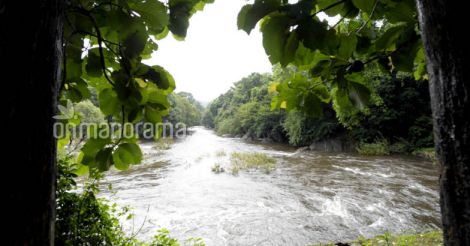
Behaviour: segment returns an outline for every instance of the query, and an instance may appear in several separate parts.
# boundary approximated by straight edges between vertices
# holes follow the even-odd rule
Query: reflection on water
[[[138,228],[146,220],[139,236],[144,239],[152,236],[157,228],[165,226],[175,238],[202,237],[207,245],[304,245],[316,242],[351,240],[360,235],[371,236],[387,231],[396,232],[410,232],[439,227],[437,167],[428,162],[405,157],[365,157],[349,154],[332,154],[313,152],[296,153],[294,149],[279,145],[251,144],[235,139],[218,137],[211,131],[196,127],[194,134],[175,144],[168,151],[160,152],[152,149],[153,143],[142,144],[145,155],[144,163],[124,172],[113,172],[108,175],[103,185],[111,183],[116,194],[104,194],[120,205],[131,205],[136,216],[134,220],[124,222],[127,229]],[[214,163],[228,162],[229,154],[235,151],[265,153],[277,159],[277,168],[269,174],[259,171],[241,171],[237,177],[227,173],[215,174],[210,171]],[[216,153],[223,151],[228,155],[222,156]]]

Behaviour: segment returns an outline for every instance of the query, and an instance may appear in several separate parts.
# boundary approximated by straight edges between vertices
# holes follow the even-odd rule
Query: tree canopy
[[[271,86],[271,90],[277,93],[272,102],[272,108],[298,109],[311,114],[321,114],[321,102],[332,102],[336,108],[354,106],[361,109],[370,102],[370,88],[364,78],[364,72],[371,68],[377,67],[386,72],[414,72],[415,80],[426,78],[423,48],[419,32],[415,4],[412,0],[395,1],[389,0],[301,0],[293,4],[280,0],[255,0],[253,4],[247,4],[240,11],[238,17],[238,28],[249,34],[258,22],[263,36],[263,46],[272,64],[280,63],[284,67],[290,64],[297,68]],[[319,18],[320,13],[333,17],[340,16],[338,23],[329,23]]]
[[[64,31],[64,56],[60,103],[65,107],[68,101],[79,102],[91,98],[90,90],[97,90],[99,109],[110,120],[122,123],[127,122],[136,123],[142,121],[153,123],[162,122],[162,118],[169,114],[170,104],[168,97],[175,88],[175,80],[162,66],[145,64],[145,59],[150,58],[158,48],[158,41],[164,38],[171,32],[176,39],[181,40],[185,38],[190,18],[196,11],[202,10],[205,4],[214,0],[177,0],[161,1],[153,0],[109,1],[73,0],[66,3]],[[117,138],[104,138],[91,134],[81,150],[78,162],[88,167],[104,171],[114,165],[121,169],[140,162],[142,154],[136,142],[136,137],[126,137],[122,134]]]

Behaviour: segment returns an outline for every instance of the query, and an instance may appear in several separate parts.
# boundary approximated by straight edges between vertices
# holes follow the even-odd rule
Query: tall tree
[[[433,113],[435,142],[439,160],[441,164],[440,183],[440,198],[443,228],[446,245],[470,245],[470,98],[470,48],[467,41],[466,33],[460,28],[462,23],[467,23],[467,12],[461,5],[454,1],[436,0],[418,0],[417,4],[427,61],[427,70],[429,74],[431,102]]]
[[[39,0],[30,2],[14,1],[0,1],[0,53],[3,89],[2,104],[5,108],[4,116],[6,121],[3,138],[9,142],[3,146],[3,152],[6,156],[3,162],[6,170],[2,178],[4,191],[3,204],[7,206],[6,211],[5,229],[2,241],[7,245],[52,245],[54,240],[54,231],[56,159],[56,141],[53,136],[53,116],[56,110],[60,75],[60,63],[62,59],[62,15],[63,11],[62,0]]]

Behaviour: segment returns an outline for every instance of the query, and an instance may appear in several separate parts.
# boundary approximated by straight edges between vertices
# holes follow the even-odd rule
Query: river
[[[360,235],[373,236],[388,231],[396,233],[420,231],[439,228],[440,220],[438,198],[438,171],[436,166],[429,162],[409,157],[396,156],[384,157],[367,157],[343,153],[298,152],[293,148],[274,144],[248,143],[236,138],[223,138],[204,128],[196,127],[193,134],[173,144],[169,150],[159,151],[153,148],[154,143],[145,143],[141,145],[145,155],[143,163],[121,172],[110,171],[103,182],[104,186],[112,184],[113,192],[103,190],[103,195],[120,205],[129,205],[135,215],[133,219],[122,221],[129,232],[139,232],[138,238],[149,239],[159,227],[166,227],[172,236],[182,240],[191,237],[201,237],[207,245],[306,245],[311,243],[352,240]],[[233,175],[228,172],[216,174],[210,170],[215,163],[228,163],[230,153],[235,151],[242,152],[261,152],[275,158],[277,162],[275,170],[269,173],[258,170],[240,171],[238,175]]]

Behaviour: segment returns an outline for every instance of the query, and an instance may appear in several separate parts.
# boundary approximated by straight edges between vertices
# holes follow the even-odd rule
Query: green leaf
[[[172,33],[177,36],[181,38],[182,38],[186,37],[188,26],[189,28],[189,20],[191,13],[192,7],[191,2],[173,1],[170,0],[169,4],[170,6],[170,23],[169,28]]]
[[[288,37],[286,32],[289,25],[289,18],[284,15],[275,15],[271,16],[263,22],[261,26],[261,30],[263,34],[263,44],[265,51],[268,56],[271,63],[274,64],[280,62],[284,55],[284,51]]]
[[[313,87],[312,92],[313,93],[323,102],[327,103],[329,102],[331,97],[330,98],[330,93],[327,87],[323,85],[318,85]]]
[[[97,164],[98,170],[103,171],[101,172],[109,170],[110,167],[112,163],[112,152],[113,148],[112,147],[108,147],[99,151],[96,155],[95,159]]]
[[[341,36],[340,41],[340,46],[338,52],[338,56],[346,60],[350,58],[353,52],[356,48],[357,43],[357,39],[355,35],[353,34],[349,34],[351,35],[345,35]]]
[[[82,57],[81,59],[82,53],[82,40],[78,38],[78,41],[75,39],[70,41],[70,42],[74,41],[78,43],[76,45],[70,44],[69,43],[66,47],[66,51],[65,51],[67,55],[65,71],[66,71],[66,81],[72,81],[80,79],[82,74]]]
[[[370,99],[370,91],[365,85],[356,82],[350,81],[349,93],[349,97],[353,105],[360,109],[362,109],[369,103]]]
[[[147,42],[147,37],[144,33],[140,32],[137,32],[130,34],[124,41],[122,46],[123,54],[126,58],[133,59],[139,56],[143,51]]]
[[[312,50],[318,50],[316,49],[323,50],[327,46],[326,42],[328,34],[327,28],[327,24],[319,21],[314,18],[309,18],[299,22],[296,31],[300,40],[302,40],[304,46]]]
[[[113,89],[109,88],[108,88],[101,91],[98,98],[99,99],[100,109],[105,115],[114,115],[119,114],[119,113],[121,109],[121,105],[120,101],[119,101],[116,93]]]
[[[248,20],[247,16],[250,11],[252,10],[253,6],[253,4],[250,4],[243,6],[239,12],[237,18],[237,26],[239,30],[243,30],[248,34],[250,34],[251,30],[256,26],[256,24],[261,18],[257,20]]]
[[[98,48],[93,48],[88,51],[87,62],[85,68],[88,76],[95,77],[99,77],[103,76],[102,71],[102,67]]]
[[[152,53],[158,50],[158,44],[153,41],[154,40],[149,39],[146,44],[144,49],[141,54],[141,58],[144,59],[150,59],[152,57]]]
[[[355,6],[361,10],[369,14],[370,14],[372,10],[375,3],[375,1],[379,1],[377,0],[352,0],[352,2],[354,5]]]
[[[391,62],[389,57],[387,55],[385,58],[385,56],[378,59],[377,62],[379,69],[385,73],[390,73],[392,70]]]
[[[108,138],[89,138],[82,148],[81,151],[86,155],[92,155],[92,156],[96,155],[97,152],[111,142],[112,141]]]
[[[254,4],[250,4],[243,6],[238,15],[237,19],[237,23],[238,29],[243,30],[249,35],[251,31],[256,25],[257,22],[270,13],[275,11],[279,8],[280,4],[280,0],[256,0]]]
[[[358,14],[359,13],[359,9],[355,6],[354,5],[351,1],[346,1],[343,3],[343,7],[341,10],[339,14],[347,18],[354,19]]]
[[[388,23],[394,23],[405,22],[412,23],[417,22],[416,17],[417,16],[416,11],[416,5],[414,1],[410,0],[403,0],[405,1],[400,1],[389,3],[384,14],[387,19]]]
[[[293,33],[290,33],[285,46],[284,49],[280,62],[282,66],[286,66],[293,61],[295,57],[296,51],[299,45],[299,41],[296,33],[295,32],[291,32]]]
[[[132,110],[127,114],[127,118],[128,122],[132,122],[134,123],[140,121],[142,118],[142,107],[139,107]]]
[[[379,51],[386,50],[392,47],[394,47],[395,43],[402,33],[406,26],[407,25],[396,25],[398,26],[393,26],[387,29],[385,32],[375,43],[376,50]]]
[[[91,96],[90,90],[88,89],[88,85],[84,80],[80,79],[79,79],[75,81],[77,82],[70,82],[66,83],[65,90],[65,98],[69,99],[74,102],[78,102],[88,98]]]
[[[352,64],[348,66],[346,70],[347,73],[353,73],[360,72],[364,69],[364,65],[365,65],[362,61],[358,60],[355,60],[355,61],[351,63]]]
[[[81,149],[81,153],[79,157],[79,163],[89,166],[96,166],[96,157],[99,151],[100,151],[106,147],[109,143],[110,145],[111,139],[109,138],[102,138],[90,137]]]
[[[161,33],[169,23],[168,9],[164,4],[156,0],[147,0],[143,2],[138,1],[133,8],[136,12],[137,11],[144,20],[148,27],[149,31],[155,34]]]
[[[415,80],[419,80],[424,79],[427,77],[426,65],[425,60],[424,50],[423,47],[420,47],[417,53],[414,63],[417,64],[414,72],[413,75],[415,79]]]
[[[163,31],[160,33],[156,35],[155,34],[155,39],[160,40],[164,38],[168,35],[169,31],[170,31],[168,27],[165,27]]]
[[[344,2],[333,7],[328,9],[329,10],[324,11],[328,16],[333,17],[341,13],[341,12],[344,7]],[[333,5],[340,1],[341,0],[318,0],[317,5],[317,10],[328,8],[328,7]]]
[[[139,164],[142,160],[142,156],[143,156],[140,148],[137,144],[133,143],[121,143],[117,148],[112,155],[113,160],[116,168],[120,170],[126,170],[129,166],[131,164]]]
[[[144,74],[140,75],[140,77],[153,83],[159,87],[160,89],[167,90],[167,89],[172,90],[175,88],[175,83],[174,79],[169,72],[168,72],[163,68],[161,66],[155,65],[151,67],[148,67],[148,69]]]
[[[351,107],[351,103],[349,98],[347,94],[346,95],[345,90],[339,88],[335,88],[333,93],[334,97],[334,99],[333,101],[336,107],[337,106],[339,108],[348,108],[348,106]]]
[[[77,166],[77,168],[72,172],[78,176],[82,176],[88,173],[89,173],[89,167],[85,165],[83,165],[79,163]]]
[[[302,111],[312,116],[321,116],[322,114],[321,101],[316,94],[312,93],[305,93],[302,99],[301,106]]]
[[[170,105],[168,101],[167,95],[162,94],[157,91],[154,91],[149,94],[148,102],[154,107],[152,108],[158,108],[162,110],[167,109],[171,106]],[[159,106],[156,106],[157,105]]]
[[[329,60],[319,60],[311,70],[310,72],[314,77],[318,77],[322,75],[324,70],[330,67],[331,61]]]
[[[400,46],[401,47],[391,54],[391,58],[393,66],[399,71],[408,72],[412,72],[414,67],[414,62],[416,58],[417,54],[419,50],[422,46],[422,44],[421,40],[417,37],[413,40],[409,40],[405,43],[400,45]]]
[[[157,123],[161,123],[162,121],[162,115],[161,111],[154,108],[150,105],[147,105],[145,108],[145,117],[146,121],[156,124]]]

